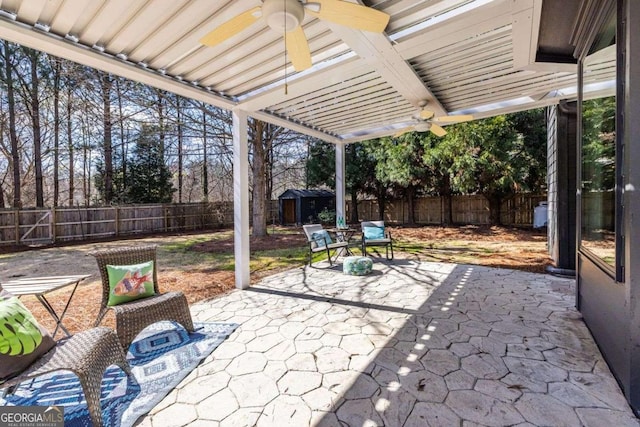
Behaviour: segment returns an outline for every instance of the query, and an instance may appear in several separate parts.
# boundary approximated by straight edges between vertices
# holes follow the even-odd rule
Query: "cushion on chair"
[[[140,264],[119,266],[115,265],[106,265],[108,274],[110,290],[109,299],[107,305],[112,306],[150,296],[155,294],[153,279],[153,260]]]
[[[334,243],[333,242],[329,234],[326,230],[323,230],[312,233],[312,240],[316,243],[317,247],[322,247],[323,249],[326,245]]]
[[[55,342],[45,329],[40,326],[31,313],[16,296],[4,290],[0,290],[0,380],[8,379],[20,373],[38,358],[55,346]]]
[[[384,227],[372,226],[367,226],[363,227],[364,236],[365,240],[383,239],[384,237]]]
[[[350,256],[343,259],[343,273],[349,275],[354,275],[359,276],[369,274],[372,270],[373,262],[371,258],[359,256]]]

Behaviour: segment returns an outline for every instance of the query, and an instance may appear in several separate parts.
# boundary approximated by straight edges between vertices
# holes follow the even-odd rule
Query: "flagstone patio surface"
[[[553,276],[475,266],[416,262],[401,260],[388,262],[375,258],[373,274],[360,277],[343,275],[340,266],[317,264],[268,277],[255,286],[191,307],[195,318],[200,321],[236,322],[242,325],[140,423],[144,426],[351,426],[595,426],[640,426],[625,400],[574,305],[574,281]]]

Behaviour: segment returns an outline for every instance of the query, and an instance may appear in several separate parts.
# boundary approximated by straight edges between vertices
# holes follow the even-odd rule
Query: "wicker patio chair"
[[[116,323],[116,331],[125,353],[135,337],[146,327],[159,321],[165,320],[177,322],[190,332],[195,331],[186,297],[183,293],[177,291],[164,293],[160,293],[157,277],[156,246],[141,246],[139,247],[126,247],[95,251],[90,254],[96,258],[101,276],[102,282],[102,296],[101,307],[94,326],[98,326],[109,309],[114,310]],[[107,265],[128,265],[144,263],[153,260],[153,280],[155,295],[113,306],[108,306],[110,290]]]
[[[59,370],[68,370],[77,375],[85,396],[91,420],[94,426],[103,426],[100,400],[102,379],[106,368],[112,365],[117,365],[126,373],[131,380],[135,381],[116,334],[112,329],[105,327],[95,327],[59,341],[53,348],[32,363],[28,368],[17,375],[0,384],[0,388],[11,391],[14,387],[23,382]]]

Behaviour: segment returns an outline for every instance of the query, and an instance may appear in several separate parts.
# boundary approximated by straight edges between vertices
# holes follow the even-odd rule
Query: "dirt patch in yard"
[[[274,250],[275,249],[284,249],[296,247],[301,247],[306,245],[306,238],[301,234],[273,234],[263,237],[251,237],[250,242],[250,248],[251,252]],[[195,244],[191,249],[195,251],[211,253],[232,253],[234,249],[234,239],[232,237],[225,239],[218,239],[206,242]]]
[[[391,228],[392,238],[399,240],[397,246],[400,250],[405,249],[408,256],[423,261],[434,261],[476,264],[499,268],[507,268],[528,271],[538,273],[545,273],[547,266],[554,265],[548,254],[546,229],[540,230],[492,226],[477,226],[439,227],[433,227]],[[414,245],[423,246],[423,249],[414,249]]]
[[[442,227],[438,226],[418,227],[401,227],[391,228],[394,235],[404,239],[428,239],[451,240],[455,241],[460,240],[466,240],[496,242],[546,242],[547,237],[545,228],[537,230],[511,227],[491,226],[479,226],[469,225],[467,226],[460,226]]]
[[[233,254],[233,236],[230,230],[219,232],[149,236],[128,240],[95,242],[36,248],[0,246],[0,283],[15,277],[75,274],[92,274],[91,278],[78,288],[65,319],[65,324],[72,333],[92,327],[97,314],[101,292],[99,275],[96,262],[89,252],[99,248],[145,244],[167,245],[195,241],[199,241],[185,250],[200,254]],[[541,273],[552,263],[547,254],[545,231],[498,227],[467,226],[463,227],[389,227],[394,241],[395,254],[398,259],[405,259],[485,265],[493,267],[517,269]],[[211,268],[207,265],[185,266],[169,263],[172,251],[165,251],[159,254],[159,286],[164,291],[179,290],[185,293],[190,304],[215,297],[234,289],[234,271]],[[251,253],[280,249],[306,248],[306,239],[300,229],[276,229],[276,233],[263,238],[251,239]],[[49,315],[33,296],[22,299],[46,328],[52,330],[54,325]],[[48,294],[48,299],[58,312],[62,311],[71,289],[64,289]],[[252,271],[251,280],[255,283],[263,277],[277,272],[280,268]],[[113,318],[108,315],[103,324],[113,327]]]

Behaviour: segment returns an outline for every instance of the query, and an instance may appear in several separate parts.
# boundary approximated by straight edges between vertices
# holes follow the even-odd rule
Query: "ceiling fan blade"
[[[421,110],[419,115],[421,119],[427,120],[432,118],[433,117],[435,113],[433,111],[425,110]]]
[[[436,117],[432,120],[444,123],[458,123],[473,120],[473,116],[471,115],[454,115],[450,116],[446,116]]]
[[[224,41],[241,32],[256,22],[261,16],[261,7],[258,6],[244,12],[231,19],[210,32],[200,39],[200,43],[206,46],[212,47]]]
[[[399,137],[407,133],[412,131],[415,129],[412,127],[406,127],[408,128],[401,129],[392,136],[395,138]]]
[[[442,137],[446,135],[447,133],[445,129],[438,125],[432,123],[430,129],[431,132],[437,136]]]
[[[320,19],[325,20],[356,29],[379,33],[383,32],[387,25],[390,18],[388,14],[369,7],[338,0],[314,0],[314,3],[321,4],[318,13],[311,8],[305,8],[305,12]]]
[[[287,50],[292,63],[296,71],[302,71],[311,67],[312,63],[310,50],[307,39],[301,26],[299,26],[291,31],[285,33]]]

